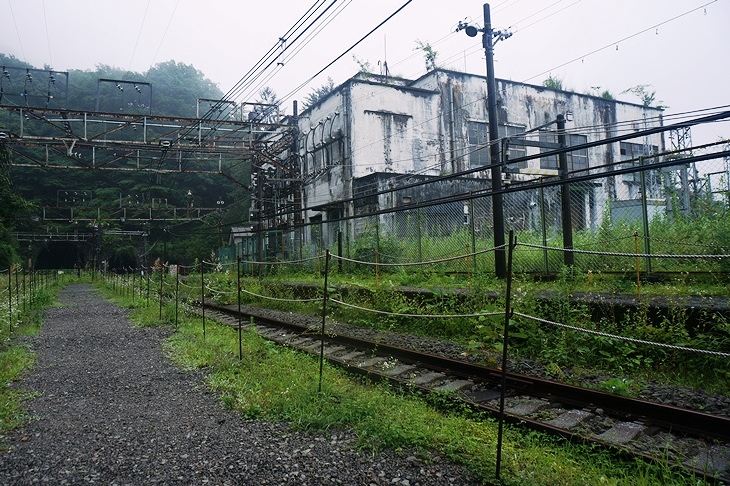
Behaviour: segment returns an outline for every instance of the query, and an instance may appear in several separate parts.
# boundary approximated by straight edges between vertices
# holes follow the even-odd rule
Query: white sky
[[[640,102],[635,96],[620,92],[639,84],[648,84],[670,114],[730,105],[730,0],[495,0],[490,3],[494,29],[511,29],[514,36],[495,45],[496,77],[539,85],[550,74],[563,80],[563,86],[579,92],[590,92],[598,86],[624,101]],[[0,51],[40,68],[47,64],[56,70],[89,69],[101,64],[143,72],[156,63],[172,60],[194,65],[226,93],[235,86],[316,0],[271,0],[267,2],[244,0],[122,0],[0,0]],[[414,79],[425,72],[423,53],[415,51],[417,39],[431,44],[438,54],[437,63],[443,67],[479,74],[486,73],[480,37],[470,38],[463,32],[453,33],[458,22],[465,19],[482,27],[482,0],[414,0],[395,17],[319,77],[295,94],[294,90],[406,2],[402,0],[318,0],[344,9],[306,45],[291,42],[287,61],[251,87],[251,95],[243,97],[253,102],[263,84],[272,87],[280,98],[287,98],[286,112],[291,114],[291,99],[303,100],[313,87],[324,85],[329,75],[338,85],[360,69],[353,56],[370,63],[375,73],[386,58],[392,74]],[[730,122],[692,130],[695,145],[730,137]]]

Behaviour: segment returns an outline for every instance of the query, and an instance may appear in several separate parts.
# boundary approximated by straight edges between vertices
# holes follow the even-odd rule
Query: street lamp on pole
[[[468,36],[473,37],[482,32],[482,40],[486,56],[487,86],[487,100],[492,188],[492,201],[495,255],[495,274],[497,278],[507,278],[504,220],[502,185],[502,174],[500,162],[500,147],[496,142],[499,137],[498,130],[498,117],[496,95],[496,82],[494,72],[493,46],[498,41],[510,37],[512,33],[492,30],[489,4],[485,3],[483,7],[484,17],[484,28],[480,29],[474,26],[460,22],[456,31],[464,30]]]

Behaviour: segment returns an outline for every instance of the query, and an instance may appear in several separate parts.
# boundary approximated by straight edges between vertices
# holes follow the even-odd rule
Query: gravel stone
[[[134,328],[129,322],[126,311],[100,297],[90,285],[69,285],[58,295],[63,306],[48,309],[41,334],[29,340],[37,356],[37,368],[14,386],[39,394],[26,404],[31,421],[4,438],[0,455],[0,484],[100,484],[111,485],[188,484],[230,485],[239,484],[274,485],[288,484],[305,485],[468,485],[481,483],[462,467],[437,456],[425,457],[412,451],[403,453],[387,450],[377,453],[355,450],[356,437],[345,430],[311,434],[292,430],[287,424],[247,420],[222,407],[217,397],[205,387],[203,373],[182,371],[163,356],[161,342],[174,330],[163,328]]]

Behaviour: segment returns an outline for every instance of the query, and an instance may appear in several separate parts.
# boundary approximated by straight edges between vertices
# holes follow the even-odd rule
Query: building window
[[[517,136],[524,133],[524,127],[505,125],[498,125],[498,134],[500,138]],[[518,158],[525,157],[527,154],[526,145],[509,144],[508,154],[507,152],[508,161]],[[527,168],[527,160],[511,165],[512,168]]]
[[[586,148],[571,151],[568,154],[569,171],[575,171],[587,169],[589,167],[588,158],[588,149]],[[578,146],[587,143],[587,136],[581,135],[570,134],[566,136],[567,143],[571,147]]]
[[[468,137],[468,141],[467,152],[470,168],[474,168],[489,165],[488,124],[484,122],[467,121]]]
[[[490,155],[488,127],[488,123],[484,122],[470,121],[467,123],[468,133],[468,144],[467,151],[470,168],[474,168],[490,164]],[[506,137],[519,135],[524,133],[524,127],[505,125],[498,125],[498,136],[500,139]],[[527,155],[526,147],[514,144],[509,146],[508,158],[513,159],[523,157]],[[528,162],[524,161],[514,165],[517,168],[526,168]]]
[[[587,169],[589,167],[588,158],[588,150],[584,148],[567,152],[567,168],[569,172]],[[559,168],[559,162],[557,154],[540,158],[540,168],[558,170]],[[583,135],[570,134],[566,134],[566,146],[571,147],[578,146],[587,143],[587,137]],[[540,131],[539,138],[540,142],[557,143],[557,134],[554,132]],[[548,152],[554,149],[541,148],[541,152]]]
[[[652,146],[641,144],[622,142],[620,144],[620,159],[623,161],[630,161],[620,165],[623,168],[638,167],[640,164],[639,157],[648,156],[652,154],[658,153],[658,147],[653,145]],[[640,182],[640,172],[635,172],[623,174],[623,181],[628,182]]]

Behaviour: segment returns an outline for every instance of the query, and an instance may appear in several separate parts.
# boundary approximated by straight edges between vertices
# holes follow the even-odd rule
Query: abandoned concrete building
[[[477,169],[490,165],[486,76],[436,69],[415,80],[359,73],[299,114],[296,120],[300,191],[289,199],[299,198],[302,210],[297,214],[284,211],[272,227],[291,227],[297,217],[305,229],[301,237],[306,244],[332,246],[338,231],[355,238],[368,220],[356,216],[378,214],[378,224],[395,235],[406,229],[399,210],[413,204],[459,194],[477,194],[491,189],[491,171]],[[554,155],[513,163],[509,161],[549,151],[557,139],[555,122],[559,115],[566,117],[566,145],[575,146],[662,125],[662,110],[605,98],[497,79],[499,134],[504,183],[516,185],[543,177],[556,177],[559,158]],[[595,228],[611,213],[606,211],[612,203],[616,211],[634,204],[640,193],[638,174],[624,174],[570,186],[574,229]],[[569,177],[610,170],[623,160],[638,164],[637,158],[665,149],[662,132],[630,140],[578,149],[567,154]],[[507,194],[503,203],[507,227],[523,230],[539,226],[538,212],[549,213],[548,224],[560,224],[560,187],[543,191],[527,190]],[[442,217],[429,218],[428,231],[444,235],[461,225],[469,210],[481,232],[491,232],[490,198],[480,198],[475,206],[457,203]],[[659,198],[662,190],[658,174],[643,185],[649,198]],[[465,172],[457,177],[442,177]]]

